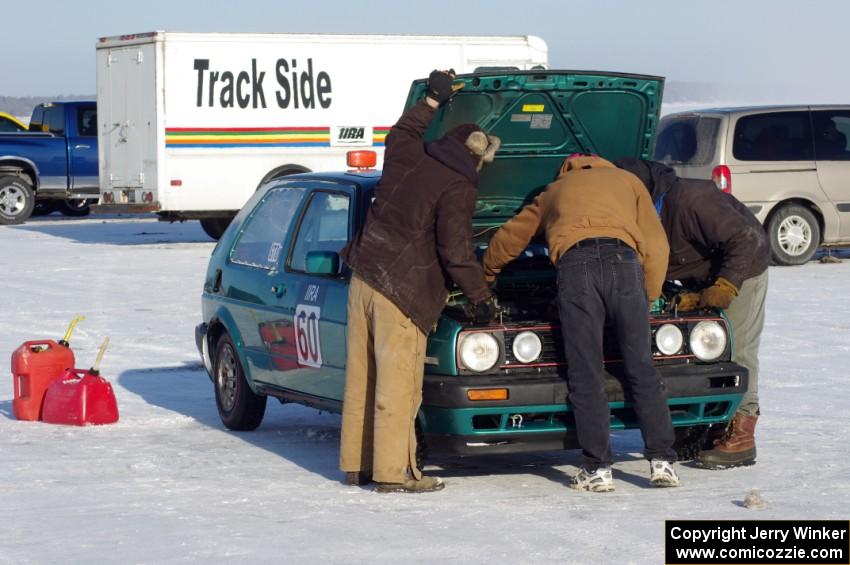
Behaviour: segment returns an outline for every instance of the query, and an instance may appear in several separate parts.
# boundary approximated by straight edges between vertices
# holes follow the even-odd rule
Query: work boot
[[[349,486],[364,486],[372,482],[372,477],[371,472],[357,471],[352,472],[345,472],[345,484]]]
[[[377,483],[375,491],[381,493],[413,493],[432,492],[441,490],[446,486],[439,477],[422,476],[421,479],[410,478],[401,483]]]
[[[614,490],[612,472],[609,465],[604,467],[600,467],[593,471],[590,471],[582,467],[578,473],[572,477],[570,487],[576,490],[581,490],[593,492],[609,492]]]
[[[697,460],[697,466],[717,470],[755,464],[756,452],[754,433],[757,421],[758,415],[749,416],[740,413],[736,413],[729,425],[724,436],[714,441],[713,449],[702,451]]]

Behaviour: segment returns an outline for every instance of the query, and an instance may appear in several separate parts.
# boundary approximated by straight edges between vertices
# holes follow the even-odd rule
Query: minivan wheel
[[[768,225],[768,235],[770,243],[771,257],[775,264],[786,266],[803,264],[809,261],[816,251],[821,241],[820,226],[815,216],[809,209],[797,204],[789,204],[784,206],[773,215]]]
[[[22,177],[15,175],[0,176],[0,225],[10,225],[22,223],[31,217],[35,204],[35,196],[31,184]]]
[[[267,397],[263,395],[257,395],[251,390],[247,382],[234,344],[229,335],[224,333],[217,343],[214,364],[213,378],[217,406],[222,423],[229,429],[236,431],[248,431],[256,429],[262,421],[265,413]]]

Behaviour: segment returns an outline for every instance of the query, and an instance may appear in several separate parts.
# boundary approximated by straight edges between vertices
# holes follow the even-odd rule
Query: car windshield
[[[720,122],[720,118],[707,116],[688,115],[686,116],[672,116],[662,119],[659,128],[654,156],[655,160],[673,165],[709,165],[714,157]]]

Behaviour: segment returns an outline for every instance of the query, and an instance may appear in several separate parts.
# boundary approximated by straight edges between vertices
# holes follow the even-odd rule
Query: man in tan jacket
[[[498,230],[491,240],[484,258],[484,272],[489,281],[494,280],[504,266],[522,252],[535,235],[545,235],[552,261],[558,270],[559,310],[568,368],[569,402],[575,416],[578,439],[583,451],[583,466],[571,484],[575,489],[602,492],[613,490],[609,421],[610,415],[604,388],[603,332],[606,319],[613,323],[622,354],[624,370],[645,445],[645,455],[651,464],[651,483],[656,486],[679,486],[679,479],[671,464],[677,459],[673,448],[674,434],[664,389],[652,360],[648,301],[659,297],[666,271],[669,252],[666,236],[651,199],[639,178],[594,155],[574,154],[565,160],[558,177],[530,204]]]

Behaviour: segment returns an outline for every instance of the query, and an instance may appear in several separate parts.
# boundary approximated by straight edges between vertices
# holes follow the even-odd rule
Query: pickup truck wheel
[[[91,211],[89,201],[86,199],[70,199],[57,202],[57,208],[63,215],[73,217],[83,217],[89,215]]]
[[[820,243],[821,236],[819,223],[812,212],[803,206],[796,204],[787,204],[778,210],[771,218],[767,226],[771,254],[771,258],[775,264],[784,266],[799,265],[808,262],[815,253]]]
[[[42,199],[44,200],[36,200],[31,216],[43,216],[51,214],[55,209],[55,202],[52,200]]]
[[[229,335],[224,333],[217,342],[214,363],[213,379],[217,406],[222,423],[229,429],[236,431],[248,431],[256,429],[262,422],[265,412],[267,400],[267,396],[255,394],[249,387],[234,344]]]
[[[20,176],[10,175],[0,176],[0,225],[10,225],[24,223],[32,214],[35,203],[35,197],[32,187],[29,182]]]
[[[224,232],[231,222],[233,218],[231,217],[218,217],[216,218],[208,218],[200,220],[201,227],[208,236],[215,240],[220,239]]]

